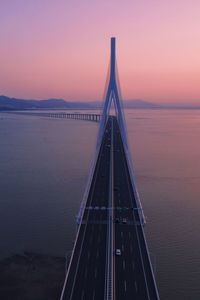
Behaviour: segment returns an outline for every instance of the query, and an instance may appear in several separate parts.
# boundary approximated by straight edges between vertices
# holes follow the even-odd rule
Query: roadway
[[[157,293],[146,244],[142,225],[140,223],[139,216],[132,186],[122,139],[117,119],[113,116],[109,116],[104,132],[88,197],[81,224],[80,223],[78,231],[61,298],[61,300],[104,300],[107,288],[108,262],[108,252],[110,226],[112,227],[111,260],[112,266],[111,283],[113,299],[120,300],[124,299],[147,300],[155,300],[159,299]],[[116,248],[121,250],[121,255],[116,257],[115,253]],[[121,221],[124,217],[126,220],[125,224]],[[112,207],[112,214],[108,208]]]
[[[113,152],[114,164],[114,206],[122,209],[114,209],[114,215],[115,249],[121,249],[121,256],[114,256],[115,274],[115,300],[128,299],[140,299],[144,300],[149,299],[158,299],[150,263],[145,243],[143,229],[139,221],[138,209],[132,209],[137,207],[132,187],[122,140],[117,119],[113,117],[113,138],[114,148]],[[121,220],[126,219],[124,223]]]
[[[109,189],[110,154],[111,144],[111,118],[109,118],[105,129],[98,157],[90,190],[82,220],[74,247],[73,254],[69,267],[69,271],[67,275],[64,288],[64,292],[61,299],[74,300],[80,299],[81,300],[87,300],[91,299],[100,300],[104,299],[104,295],[106,275],[106,255],[108,215],[108,210],[99,210],[98,207],[108,207]],[[93,209],[89,209],[91,206]]]

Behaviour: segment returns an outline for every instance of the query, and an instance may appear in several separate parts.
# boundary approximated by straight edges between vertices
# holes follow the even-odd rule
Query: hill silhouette
[[[58,99],[36,100],[28,100],[15,98],[11,98],[4,95],[0,96],[0,110],[19,110],[52,109],[99,109],[102,107],[102,103],[100,101],[84,102],[74,102],[66,101],[62,99]],[[123,107],[126,108],[160,108],[163,106],[156,104],[150,103],[142,100],[136,99],[134,100],[127,100],[123,101]]]

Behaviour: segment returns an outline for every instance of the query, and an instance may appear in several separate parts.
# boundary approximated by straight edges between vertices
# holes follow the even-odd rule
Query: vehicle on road
[[[121,250],[120,249],[116,249],[115,253],[117,257],[118,256],[121,256]]]

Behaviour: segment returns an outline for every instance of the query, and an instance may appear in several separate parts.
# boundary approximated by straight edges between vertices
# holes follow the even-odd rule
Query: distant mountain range
[[[74,102],[66,101],[62,99],[58,99],[36,100],[29,100],[13,98],[1,95],[0,98],[0,111],[7,110],[25,110],[48,109],[99,109],[102,107],[103,103],[99,101],[85,102]],[[156,104],[144,101],[139,99],[133,100],[123,100],[123,107],[127,109],[160,109],[164,108],[173,109],[191,109],[193,108],[200,109],[200,105],[193,106],[185,105],[164,105]]]
[[[10,98],[6,96],[0,96],[0,110],[21,110],[42,109],[70,109],[77,108],[86,109],[90,108],[88,104],[89,103],[75,102],[68,102],[62,99],[57,99],[37,100],[29,100],[13,98]]]
[[[98,101],[86,102],[74,102],[66,101],[62,99],[58,99],[36,100],[28,100],[22,99],[12,98],[5,96],[1,95],[3,96],[0,96],[0,110],[29,110],[34,109],[32,110],[39,109],[100,109],[102,106],[102,102]],[[126,108],[161,108],[161,106],[156,104],[151,103],[140,100],[136,99],[138,100],[127,100],[123,101],[123,107]]]

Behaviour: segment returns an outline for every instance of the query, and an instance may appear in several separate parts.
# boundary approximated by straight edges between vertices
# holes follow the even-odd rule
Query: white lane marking
[[[135,280],[134,284],[135,282],[135,287],[136,293],[138,291],[137,282]]]
[[[83,289],[81,296],[81,300],[85,299],[84,298],[84,291]]]
[[[125,271],[125,260],[123,260],[123,268]]]
[[[95,299],[95,289],[93,292],[93,300]]]
[[[89,260],[90,256],[90,251],[88,251],[88,256],[87,254]]]
[[[97,268],[95,268],[95,279],[97,276]]]
[[[127,286],[126,283],[126,279],[124,282],[124,287],[126,293]]]
[[[121,230],[121,239],[123,236],[123,232]]]

